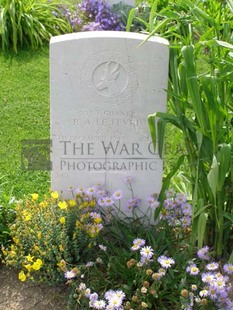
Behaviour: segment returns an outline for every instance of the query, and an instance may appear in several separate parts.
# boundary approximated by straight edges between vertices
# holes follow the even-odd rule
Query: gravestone
[[[143,199],[156,192],[160,191],[162,182],[163,162],[153,149],[147,119],[148,115],[157,111],[166,112],[166,94],[168,75],[168,64],[169,52],[168,41],[154,36],[144,43],[140,45],[147,37],[146,35],[123,32],[102,31],[95,32],[76,33],[53,37],[50,44],[51,82],[51,117],[52,161],[51,184],[52,189],[60,191],[67,197],[69,186],[80,187],[89,187],[101,182],[107,190],[124,189],[125,198],[130,198],[132,193],[125,191],[124,177],[131,176],[134,180],[132,184],[135,195]]]

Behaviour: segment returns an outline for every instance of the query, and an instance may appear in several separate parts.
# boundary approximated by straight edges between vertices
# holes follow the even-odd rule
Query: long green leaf
[[[145,43],[147,41],[153,36],[157,34],[160,30],[163,27],[170,22],[170,19],[166,18],[168,19],[165,19],[159,22],[158,23],[154,28],[153,30],[143,42],[139,44],[139,47]]]
[[[184,154],[183,156],[182,154],[178,159],[175,165],[169,174],[163,179],[163,183],[159,198],[160,201],[163,201],[164,197],[165,191],[169,188],[170,182],[172,178],[177,172],[183,163],[185,158]]]
[[[216,203],[216,196],[217,188],[219,173],[219,167],[217,159],[214,155],[212,163],[211,168],[207,176],[208,182],[212,192],[215,201]]]
[[[149,115],[148,118],[148,123],[151,137],[154,149],[155,151],[156,147],[157,134],[156,123],[156,113]]]
[[[195,113],[199,123],[200,127],[204,129],[206,125],[205,116],[205,111],[203,111],[203,105],[200,96],[200,90],[198,82],[198,80],[196,72],[194,54],[194,47],[192,46],[184,46],[181,51],[184,57],[185,65],[187,69],[186,71],[187,75],[187,85],[189,93]]]
[[[203,245],[204,239],[205,238],[207,222],[208,218],[208,213],[203,212],[199,215],[198,220],[197,227],[197,231],[198,237],[197,235],[198,246],[199,250]]]
[[[157,13],[157,8],[158,0],[155,0],[153,3],[153,4],[150,11],[149,20],[149,30],[150,32],[153,31],[153,21]]]
[[[232,13],[233,13],[233,1],[231,0],[227,0],[227,3]]]
[[[221,46],[226,48],[231,49],[233,50],[233,45],[227,42],[225,42],[220,40],[216,40],[216,43]]]
[[[129,13],[126,26],[126,31],[129,32],[131,28],[133,21],[133,20],[135,16],[135,10],[136,12],[135,8],[132,8]]]
[[[157,124],[158,132],[158,151],[161,159],[163,156],[164,149],[165,135],[165,131],[166,125],[168,121],[163,119],[159,119]]]
[[[231,160],[231,152],[232,152],[231,148],[231,144],[222,144],[220,147],[220,149],[217,156],[218,157],[219,165],[219,171],[217,189],[218,191],[222,191],[223,189],[226,178],[230,172],[230,167],[232,163]]]
[[[159,138],[157,139],[163,139],[164,141],[164,130],[163,126],[160,126],[160,129],[162,129],[162,132],[158,131],[156,120],[160,119],[160,121],[163,121],[167,123],[171,123],[176,127],[180,129],[181,129],[181,125],[179,120],[177,116],[172,114],[161,112],[157,112],[148,116],[148,123],[152,140],[153,144],[154,150],[156,149],[156,145],[157,137]],[[157,135],[161,134],[160,135],[160,136]]]

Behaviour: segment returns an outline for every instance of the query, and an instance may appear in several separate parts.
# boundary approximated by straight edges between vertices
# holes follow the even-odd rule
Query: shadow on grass
[[[35,61],[39,59],[44,56],[45,57],[49,57],[49,44],[47,43],[46,42],[43,46],[36,49],[33,49],[29,47],[25,47],[20,49],[17,53],[18,54],[14,53],[12,49],[5,51],[0,50],[0,54],[8,64],[10,66],[11,66],[13,61],[15,62],[15,61],[19,63],[20,64],[27,63],[32,60]]]

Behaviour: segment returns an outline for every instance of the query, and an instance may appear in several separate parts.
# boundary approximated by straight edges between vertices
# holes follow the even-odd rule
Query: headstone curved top
[[[51,115],[52,163],[52,189],[62,191],[66,195],[68,186],[82,186],[87,187],[101,182],[110,190],[123,188],[122,182],[123,176],[131,176],[135,179],[134,184],[134,189],[138,196],[144,198],[155,192],[159,192],[161,187],[163,168],[163,163],[158,154],[154,154],[147,122],[148,114],[166,110],[166,94],[168,75],[169,46],[167,40],[157,37],[151,37],[145,43],[146,35],[134,33],[109,31],[74,33],[51,38],[50,46]]]

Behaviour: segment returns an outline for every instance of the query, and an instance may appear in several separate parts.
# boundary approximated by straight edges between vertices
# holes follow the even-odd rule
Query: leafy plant
[[[57,4],[53,1],[25,0],[0,0],[0,39],[3,51],[12,47],[15,54],[20,46],[29,46],[34,49],[49,41],[52,36],[64,33],[71,32],[71,27],[67,20],[62,18]]]
[[[2,250],[6,264],[21,269],[19,273],[19,279],[22,281],[29,279],[39,282],[46,282],[50,284],[57,283],[63,279],[63,272],[69,264],[74,264],[80,262],[81,253],[84,258],[89,248],[102,228],[100,215],[94,212],[95,201],[85,199],[79,195],[76,200],[72,199],[67,201],[60,199],[58,192],[52,192],[50,197],[46,197],[40,201],[39,195],[35,193],[29,198],[19,201],[16,207],[16,219],[10,226],[10,231],[13,242],[7,247],[2,246]],[[73,271],[78,273],[78,270]]]
[[[15,208],[14,210],[15,202],[15,197],[13,197],[12,192],[12,191],[8,194],[5,193],[3,189],[4,183],[8,182],[4,180],[5,178],[6,177],[2,176],[0,178],[0,244],[4,246],[7,246],[11,240],[10,230],[9,229],[9,225],[14,221],[15,217]],[[0,252],[0,257],[2,256]]]
[[[84,0],[81,4],[77,4],[76,8],[71,10],[64,6],[60,6],[60,10],[65,17],[69,22],[74,32],[85,31],[102,31],[104,30],[121,31],[123,27],[120,16],[113,10],[107,2],[100,0]]]
[[[176,38],[173,42],[170,57],[170,77],[168,93],[171,113],[157,113],[149,116],[149,124],[155,147],[157,137],[159,141],[158,146],[160,155],[162,156],[163,143],[166,124],[170,123],[182,132],[186,151],[186,155],[189,165],[193,197],[195,204],[193,220],[193,238],[198,241],[198,246],[202,248],[203,242],[215,247],[215,256],[219,257],[224,253],[230,256],[232,249],[232,240],[231,229],[233,221],[232,212],[233,172],[232,168],[233,156],[233,138],[232,123],[233,107],[232,103],[233,75],[233,68],[232,45],[224,40],[232,40],[227,30],[233,24],[228,4],[211,2],[209,6],[199,5],[191,1],[184,1],[183,6],[186,11],[189,7],[193,20],[186,37],[181,41],[186,44],[180,47]],[[178,161],[182,162],[183,155]]]
[[[155,227],[145,227],[141,225],[140,220],[126,222],[115,216],[109,222],[105,222],[105,217],[103,217],[104,228],[98,239],[98,243],[92,250],[97,254],[95,259],[79,266],[82,276],[72,277],[68,282],[72,288],[70,296],[70,309],[78,309],[89,308],[122,310],[123,309],[166,309],[170,308],[175,309],[229,309],[233,306],[230,297],[230,285],[228,275],[233,274],[233,265],[213,261],[210,249],[205,247],[193,254],[189,247],[191,227],[181,220],[183,212],[190,217],[192,209],[184,194],[178,194],[171,190],[166,193],[166,199],[160,209],[160,219]],[[153,196],[147,202],[154,203]]]

